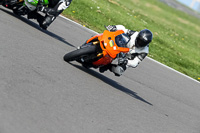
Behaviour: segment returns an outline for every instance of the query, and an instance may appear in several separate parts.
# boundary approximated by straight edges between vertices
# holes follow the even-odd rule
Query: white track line
[[[159,64],[160,65],[165,67],[177,73],[190,79],[200,84],[200,82],[182,73],[174,69],[159,62],[149,57],[146,57],[149,59],[154,62]],[[82,25],[72,20],[61,15],[58,15],[61,17],[67,20],[80,26],[96,34],[100,34],[96,32],[86,27],[85,27]]]

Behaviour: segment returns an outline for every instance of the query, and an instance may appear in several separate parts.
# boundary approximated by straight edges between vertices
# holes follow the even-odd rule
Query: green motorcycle
[[[18,15],[27,15],[28,13],[37,9],[37,5],[40,5],[38,4],[45,6],[46,6],[50,3],[49,2],[48,0],[0,0],[0,4],[1,4],[5,7],[10,9],[13,10],[14,13]]]

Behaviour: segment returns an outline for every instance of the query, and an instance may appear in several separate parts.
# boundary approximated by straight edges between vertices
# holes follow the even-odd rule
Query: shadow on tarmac
[[[141,97],[137,95],[137,93],[121,85],[115,81],[95,71],[94,70],[85,68],[81,66],[75,64],[69,63],[70,64],[79,69],[99,79],[105,83],[115,88],[116,89],[121,91],[131,96],[131,97],[135,97],[134,98],[143,102],[149,105],[153,106],[154,105],[145,100]]]
[[[76,47],[68,42],[63,38],[47,30],[45,30],[41,29],[39,25],[33,22],[28,19],[17,15],[11,12],[10,13],[11,10],[10,9],[7,10],[5,9],[0,8],[0,10],[18,19],[31,26],[35,28],[36,29],[37,29],[46,34],[64,43],[72,47],[75,47],[76,49]],[[10,11],[7,11],[9,10],[10,10]]]
[[[145,100],[141,97],[137,95],[137,93],[121,85],[115,81],[91,69],[87,69],[81,66],[80,66],[73,64],[70,63],[70,64],[79,69],[99,79],[105,83],[125,93],[131,96],[132,97],[136,98],[136,99],[141,101],[149,105],[153,106],[154,105]],[[17,18],[27,24],[33,27],[50,36],[68,45],[72,47],[73,47],[77,48],[75,46],[66,41],[65,40],[65,39],[49,31],[41,29],[38,24],[35,23],[23,17],[15,15],[15,14],[11,12],[1,8],[0,9],[1,10],[6,13],[12,16]]]

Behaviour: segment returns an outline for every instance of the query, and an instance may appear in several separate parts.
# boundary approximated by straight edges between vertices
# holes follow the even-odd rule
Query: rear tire
[[[81,56],[91,54],[96,52],[96,45],[90,45],[90,46],[79,49],[76,50],[66,54],[63,58],[66,62],[74,61],[75,60],[81,57]]]

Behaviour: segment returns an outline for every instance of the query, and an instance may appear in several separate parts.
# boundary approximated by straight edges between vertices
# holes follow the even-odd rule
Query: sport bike
[[[14,13],[18,15],[25,15],[32,11],[36,10],[38,4],[39,6],[39,4],[42,5],[46,6],[50,3],[49,2],[48,0],[0,0],[0,4],[1,4],[5,7],[10,9],[13,10]]]
[[[130,38],[127,34],[123,33],[125,32],[121,30],[114,31],[116,32],[111,32],[107,30],[106,30],[101,34],[99,34],[92,37],[86,41],[87,42],[78,48],[78,49],[68,53],[64,56],[64,60],[67,62],[76,61],[80,63],[85,67],[88,68],[92,67],[95,68],[99,68],[106,65],[111,64],[114,59],[120,54],[122,53],[125,54],[129,52],[129,48],[127,48],[127,43],[129,42]]]

